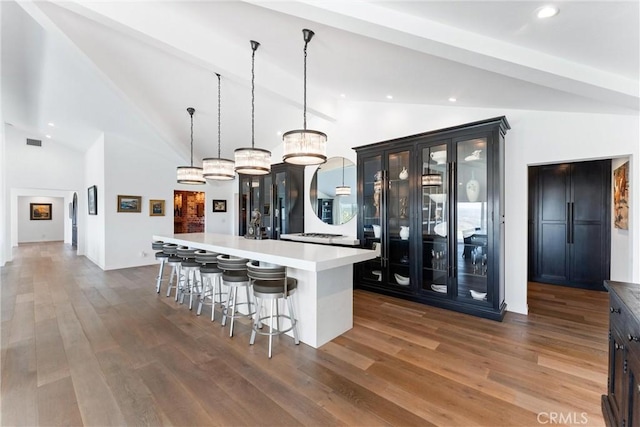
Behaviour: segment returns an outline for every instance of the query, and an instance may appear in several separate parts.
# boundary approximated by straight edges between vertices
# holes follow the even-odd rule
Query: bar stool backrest
[[[228,271],[246,271],[247,267],[246,265],[249,260],[248,259],[231,257],[228,255],[219,255],[217,259],[218,259],[218,267],[223,270]]]
[[[177,244],[167,243],[165,243],[162,248],[164,253],[171,255],[176,255],[178,246]]]
[[[177,248],[177,256],[184,258],[192,259],[196,257],[195,256],[196,249],[189,249],[189,248],[185,246],[181,246]]]
[[[161,251],[163,250],[164,242],[162,241],[153,241],[152,244],[152,249],[157,251]]]
[[[216,258],[220,255],[218,253],[210,252],[202,250],[197,250],[195,253],[195,258],[196,262],[203,264],[216,264],[218,263],[218,259]]]
[[[268,267],[260,266],[258,261],[250,261],[246,263],[247,269],[247,275],[253,280],[277,280],[284,281],[286,278],[286,267],[282,266],[276,266]]]

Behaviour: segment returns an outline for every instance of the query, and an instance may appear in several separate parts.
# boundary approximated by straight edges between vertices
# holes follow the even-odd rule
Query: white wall
[[[73,150],[49,140],[42,140],[42,147],[26,146],[26,138],[38,138],[38,135],[32,135],[8,125],[3,125],[5,137],[3,173],[5,181],[3,204],[2,208],[7,226],[2,241],[6,262],[11,260],[11,247],[18,245],[18,196],[61,197],[65,199],[65,218],[68,218],[68,203],[72,201],[73,192],[77,191],[80,197],[83,185],[84,163],[84,158],[81,152]],[[64,240],[69,243],[71,234],[70,221],[64,221]],[[79,242],[78,253],[82,254],[85,246]]]
[[[68,204],[65,210],[64,198],[56,197],[18,197],[18,243],[53,241],[64,241],[64,222],[69,219],[68,214]],[[30,220],[30,203],[51,203],[51,220]]]
[[[236,210],[238,194],[238,176],[234,180],[226,181],[208,181],[206,188],[205,211],[205,232],[233,235],[231,234],[236,234],[237,226],[237,217]],[[227,200],[227,212],[223,213],[219,212],[213,213],[212,200]]]
[[[104,135],[101,135],[91,146],[86,152],[84,156],[85,171],[84,178],[83,192],[79,194],[78,218],[82,218],[86,227],[79,229],[78,241],[85,241],[85,256],[104,270],[105,266],[106,255],[105,234],[105,169],[104,165],[105,151],[105,146]],[[88,194],[87,189],[95,185],[97,188],[97,215],[88,215],[88,209],[87,200]]]
[[[359,103],[344,101],[340,104],[337,122],[330,135],[328,156],[341,155],[356,161],[355,153],[349,148],[358,146],[504,115],[513,128],[506,134],[506,177],[505,194],[506,224],[506,300],[509,311],[527,313],[527,194],[528,182],[527,167],[531,165],[569,161],[622,157],[630,157],[631,207],[629,253],[623,252],[618,244],[612,247],[612,259],[623,255],[629,261],[626,268],[612,264],[612,277],[625,277],[636,282],[640,281],[640,240],[638,225],[640,221],[640,209],[633,209],[634,201],[640,200],[640,185],[632,185],[639,182],[640,121],[638,116],[544,112],[536,111],[386,104],[382,103]],[[312,214],[310,202],[305,201],[305,231],[320,231],[356,235],[356,221],[341,226],[330,226],[322,223]],[[309,166],[305,172],[305,185],[309,185],[314,169]]]
[[[613,211],[614,207],[612,202],[612,211],[611,215],[612,219],[611,230],[611,280],[622,281],[632,281],[633,273],[632,252],[633,254],[633,239],[630,233],[631,230],[624,230],[616,228],[613,223]],[[612,174],[611,194],[613,194],[613,188],[614,182],[613,175],[613,171],[626,162],[631,160],[627,157],[617,158],[612,160]],[[629,184],[630,191],[634,187],[638,187],[638,181],[635,181],[635,186],[630,179]],[[638,224],[636,221],[636,241],[638,233]],[[637,211],[637,206],[636,209],[630,209]]]

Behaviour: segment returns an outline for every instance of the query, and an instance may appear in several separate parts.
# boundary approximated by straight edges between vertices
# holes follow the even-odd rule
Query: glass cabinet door
[[[455,226],[456,234],[456,246],[457,297],[472,300],[487,301],[487,291],[488,253],[487,249],[488,223],[487,138],[473,138],[459,141],[455,143],[457,163],[456,172],[457,192],[456,201],[456,222]]]
[[[367,157],[363,162],[362,171],[363,177],[362,210],[362,214],[364,229],[364,248],[376,250],[378,256],[374,259],[366,262],[362,264],[362,268],[361,275],[363,279],[380,282],[387,279],[383,279],[382,256],[382,243],[381,239],[382,231],[382,185],[383,179],[382,156]]]
[[[446,142],[422,148],[421,204],[422,244],[422,290],[430,292],[436,295],[440,294],[445,297],[448,293],[449,255],[448,220],[449,216],[448,181],[449,183],[448,169],[449,159]]]
[[[387,174],[383,178],[383,186],[386,191],[383,195],[383,200],[385,209],[383,219],[383,244],[386,249],[383,253],[384,261],[387,266],[387,278],[389,285],[407,288],[411,285],[410,276],[411,253],[410,248],[410,185],[409,172],[411,160],[410,151],[390,152],[387,157]]]

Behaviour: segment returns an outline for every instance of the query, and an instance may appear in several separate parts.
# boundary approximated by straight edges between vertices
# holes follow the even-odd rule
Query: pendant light
[[[216,73],[218,81],[218,158],[203,158],[203,177],[207,179],[220,180],[232,180],[235,178],[234,163],[232,160],[221,158],[221,78],[220,74]]]
[[[340,186],[336,186],[336,188],[335,192],[336,196],[347,196],[351,195],[351,190],[350,186],[345,186],[344,183],[344,177],[345,165],[344,167],[345,160],[343,156],[342,161],[342,185]]]
[[[283,161],[287,163],[303,165],[314,165],[326,162],[326,149],[327,135],[319,131],[307,129],[306,111],[307,107],[307,81],[306,77],[307,71],[307,46],[314,35],[314,32],[308,29],[303,29],[304,47],[304,94],[303,117],[303,130],[292,130],[283,134],[284,152],[283,157]]]
[[[193,166],[193,115],[196,109],[189,107],[186,109],[190,116],[191,120],[191,166],[181,166],[177,167],[177,182],[181,184],[185,184],[198,185],[206,184],[206,181],[203,177],[203,172],[202,168]]]
[[[255,175],[264,175],[270,173],[271,165],[271,152],[267,150],[254,148],[255,140],[255,87],[255,53],[260,43],[252,40],[250,41],[252,50],[251,88],[251,123],[252,143],[251,148],[240,148],[235,150],[235,171],[240,174]]]

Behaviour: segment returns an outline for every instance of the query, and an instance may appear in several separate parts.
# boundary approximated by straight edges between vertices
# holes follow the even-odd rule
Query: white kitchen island
[[[315,348],[319,347],[352,328],[353,324],[353,264],[375,258],[374,251],[354,248],[277,240],[253,240],[238,236],[209,233],[188,233],[184,234],[154,235],[153,239],[233,256],[286,266],[288,275],[298,279],[298,287],[293,296],[301,341]]]

